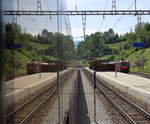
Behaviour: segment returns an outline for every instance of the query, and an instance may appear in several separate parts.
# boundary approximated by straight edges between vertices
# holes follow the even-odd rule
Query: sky
[[[135,16],[105,16],[105,18],[102,17],[104,16],[87,16],[86,27],[86,35],[90,35],[90,34],[98,31],[102,32],[106,31],[110,28],[113,28],[114,31],[119,34],[123,34],[132,30],[134,30],[134,27],[137,23],[137,17]],[[36,34],[40,32],[45,28],[49,31],[57,32],[57,17],[55,16],[52,17],[48,16],[37,17],[29,16],[23,16],[25,17],[19,16],[18,19],[17,23],[21,25],[23,28],[25,32],[29,32],[33,34]],[[112,0],[59,0],[63,2],[62,8],[65,10],[75,10],[75,6],[77,2],[77,10],[111,10],[112,2]],[[82,16],[69,16],[70,20],[72,35],[76,44],[80,41],[84,39],[79,37],[83,36]],[[116,0],[117,10],[125,10],[129,8],[134,10],[134,1],[136,0]],[[37,10],[36,6],[37,8],[36,0],[20,0],[20,9],[23,10]],[[56,10],[57,8],[56,0],[41,0],[42,2],[42,10]],[[150,1],[148,0],[137,0],[137,9],[146,9],[150,10]],[[6,4],[5,5],[5,9],[8,10],[12,10],[17,8],[17,1],[19,0],[13,0],[13,5],[10,4],[12,4],[12,0],[5,0]],[[64,33],[67,33],[67,29],[68,21],[63,15],[63,17],[61,17],[62,22],[60,31]],[[142,21],[146,22],[150,22],[150,16],[142,16]],[[9,19],[6,20],[10,20],[10,17]]]
[[[97,31],[101,31],[102,32],[106,31],[110,28],[113,28],[114,31],[119,34],[123,34],[132,30],[134,30],[134,27],[137,23],[137,17],[133,16],[105,16],[105,20],[103,17],[104,16],[87,16],[86,29],[86,34],[88,35]],[[111,10],[112,6],[112,0],[66,0],[67,8],[69,10],[75,10],[75,6],[77,2],[77,10]],[[74,16],[76,17],[70,16],[70,19],[73,37],[75,37],[74,39],[76,42],[84,39],[82,38],[75,38],[78,37],[83,36],[83,31],[82,20],[81,16]],[[130,10],[135,8],[134,0],[116,0],[117,10],[127,10],[130,6]],[[137,0],[137,9],[149,9],[150,11],[150,1],[148,0]],[[150,16],[142,16],[142,21],[146,22],[150,22]],[[120,20],[119,22],[117,21]]]
[[[28,33],[32,33],[33,35],[37,35],[39,32],[40,34],[43,29],[46,29],[51,32],[57,32],[57,17],[55,16],[21,16],[17,16],[17,24],[21,25],[22,28],[24,32]],[[37,9],[37,0],[19,0],[19,10],[29,10],[36,11]],[[42,10],[55,11],[57,10],[57,0],[41,0],[41,2]],[[4,0],[4,10],[17,10],[17,6],[18,0]],[[60,27],[60,32],[67,34],[67,26],[69,22],[68,21],[67,17],[63,16],[61,16],[60,19],[61,26]],[[65,9],[66,11],[66,5],[64,1],[65,0],[60,0],[60,8],[61,10]],[[4,21],[5,19],[5,23],[12,22],[12,16],[5,16]]]

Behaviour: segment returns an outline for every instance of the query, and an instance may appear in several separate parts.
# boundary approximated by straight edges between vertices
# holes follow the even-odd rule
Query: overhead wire
[[[28,17],[36,26],[36,27],[40,29],[41,31],[42,29],[35,19],[30,16]],[[19,5],[20,9],[22,9],[24,12],[25,9],[20,5],[22,4]]]
[[[101,22],[99,30],[101,30],[103,26],[105,18],[105,16],[103,16],[103,20]],[[105,7],[104,8],[104,12],[106,9],[108,4],[108,0],[106,0]]]
[[[50,21],[51,21],[51,16],[48,15],[47,18],[48,18],[45,24],[45,28],[46,27],[48,26]],[[47,11],[49,11],[49,7],[50,8],[48,3],[47,0],[45,0],[45,5],[47,9]]]
[[[63,16],[63,17],[65,21],[65,26],[67,30],[68,33],[69,31],[69,25],[68,18],[65,16]],[[49,9],[50,7],[48,3],[47,0],[45,0],[46,5],[47,9],[47,10],[51,10]],[[52,17],[50,15],[49,17],[49,21],[51,21]],[[63,9],[62,7],[61,9]]]
[[[47,10],[49,10],[50,7],[47,1],[48,0],[45,0],[46,6],[47,6]],[[51,16],[49,16],[49,17],[51,21]]]
[[[123,19],[124,15],[122,15],[113,26],[112,28],[114,29],[122,19]],[[135,3],[135,1],[133,1],[130,6],[129,6],[127,10],[130,10]]]

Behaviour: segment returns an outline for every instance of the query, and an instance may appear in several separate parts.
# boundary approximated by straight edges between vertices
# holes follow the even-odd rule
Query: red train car
[[[27,73],[28,74],[32,74],[40,72],[40,63],[36,62],[28,62],[26,67]]]
[[[67,69],[67,62],[55,60],[51,61],[50,61],[47,63],[32,62],[28,62],[27,64],[26,71],[27,69],[27,74],[31,74],[43,72],[57,72],[58,70],[61,71]]]
[[[117,70],[118,71],[128,73],[130,72],[130,65],[128,61],[121,61],[117,63],[114,62],[109,60],[93,60],[95,61],[91,61],[89,62],[90,66],[89,68],[96,71],[115,71],[116,68]]]
[[[89,62],[90,66],[90,70],[91,69],[98,71],[109,71],[111,70],[109,69],[114,70],[114,64],[109,62],[112,62],[108,60],[94,60]]]
[[[130,63],[127,61],[120,61],[119,64],[119,71],[122,72],[129,73],[130,71]]]

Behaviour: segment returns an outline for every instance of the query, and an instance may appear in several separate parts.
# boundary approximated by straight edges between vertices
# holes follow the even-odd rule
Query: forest
[[[5,60],[4,58],[5,64],[5,70],[6,74],[11,75],[15,73],[17,74],[20,73],[24,73],[26,70],[26,63],[29,61],[36,61],[47,62],[50,60],[70,60],[74,59],[75,55],[75,50],[73,40],[71,36],[69,34],[68,36],[64,34],[55,32],[48,32],[48,30],[47,29],[43,29],[42,32],[36,35],[33,35],[30,33],[23,32],[23,31],[20,25],[16,24],[7,24],[5,27]],[[16,48],[12,47],[16,44],[21,44],[21,48]]]
[[[115,60],[116,58],[120,60],[129,60],[134,71],[139,71],[141,67],[141,60],[143,60],[145,65],[145,72],[150,72],[150,64],[149,60],[150,56],[149,51],[150,53],[150,24],[142,22],[140,29],[136,24],[134,30],[121,35],[115,33],[113,29],[109,29],[108,31],[102,32],[96,32],[90,35],[87,35],[85,41],[80,42],[76,49],[75,49],[73,40],[72,36],[68,35],[68,36],[61,33],[54,32],[50,32],[46,29],[43,29],[40,34],[34,35],[30,33],[23,32],[21,26],[17,24],[7,24],[5,27],[5,60],[4,58],[5,64],[5,71],[7,75],[18,74],[26,72],[26,63],[29,61],[36,61],[47,62],[50,60],[62,59],[63,60],[73,60],[78,59],[79,64],[86,63],[86,66],[88,66],[88,61],[95,59],[110,59]],[[146,44],[147,48],[141,49],[143,48],[133,48],[133,42],[142,42]],[[17,49],[10,47],[14,44],[20,44],[23,46]],[[141,57],[141,53],[143,54]]]
[[[134,31],[131,31],[125,34],[121,35],[118,34],[113,31],[113,29],[109,29],[108,31],[102,32],[97,32],[85,37],[87,38],[85,40],[85,41],[80,42],[77,49],[77,54],[79,59],[84,59],[89,60],[94,59],[101,58],[107,55],[116,55],[120,54],[121,51],[119,50],[126,50],[132,48],[133,43],[136,42],[142,42],[146,44],[148,48],[149,46],[150,48],[150,24],[148,23],[142,23],[141,26],[140,30],[138,26],[139,25],[136,25]],[[121,43],[122,41],[123,45],[123,47],[121,44],[119,48],[115,48],[111,47],[113,43],[114,44]]]

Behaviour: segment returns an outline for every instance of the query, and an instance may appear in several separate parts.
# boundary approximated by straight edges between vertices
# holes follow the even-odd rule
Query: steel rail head
[[[107,88],[113,91],[111,91],[117,93],[116,95],[122,98],[122,99],[127,100],[128,103],[130,103],[131,106],[135,107],[136,110],[141,113],[142,115],[147,118],[150,119],[150,113],[147,112],[143,110],[142,108],[139,107],[130,101],[128,100],[126,98],[116,92],[116,91],[114,91],[113,89],[105,85],[104,83],[103,83],[97,79],[98,82],[100,82],[104,86]],[[133,119],[129,117],[129,120],[131,124],[136,124],[136,122]],[[108,98],[108,96],[106,96],[106,94],[100,89],[99,86],[97,86],[99,90],[102,94]],[[123,114],[128,118],[128,115],[126,115],[126,113],[123,112]],[[110,100],[111,98],[110,98],[109,101],[112,101],[112,100]],[[91,73],[88,73],[92,75]],[[103,81],[104,82],[104,81]],[[117,106],[118,106],[118,105]],[[118,107],[117,107],[118,108]]]
[[[14,115],[21,111],[26,105],[30,103],[36,99],[41,95],[46,92],[53,87],[57,86],[57,83],[53,82],[55,83],[51,84],[53,85],[47,88],[43,91],[40,92],[40,93],[33,97],[29,100],[13,111],[7,115],[7,121],[11,119],[13,116],[14,118]],[[66,77],[67,72],[64,73],[64,75],[63,73],[61,77],[64,76],[62,79],[62,82],[67,79],[67,75]],[[57,91],[57,88],[56,89]]]
[[[27,122],[33,117],[31,116],[35,116],[33,115],[37,113],[36,112],[40,109],[40,107],[48,101],[50,97],[54,96],[52,95],[56,93],[58,89],[56,87],[53,92],[47,96],[44,100],[39,103],[38,106],[35,107],[32,112],[27,115],[21,122],[20,124],[26,124],[26,122]],[[67,76],[66,77],[61,80],[64,81],[65,81]]]
[[[110,90],[118,96],[123,100],[130,104],[131,106],[144,116],[149,119],[150,119],[150,113],[147,112],[132,102],[120,94],[118,93],[113,89],[107,86],[103,83],[101,81],[101,84]]]
[[[25,106],[33,101],[46,92],[53,87],[57,86],[56,85],[56,83],[53,84],[53,85],[49,87],[45,90],[40,92],[40,93],[30,99],[19,107],[7,115],[7,120],[11,119],[11,118],[25,107]]]
[[[107,95],[105,93],[102,89],[101,91],[101,88],[98,86],[99,91],[103,94],[108,101],[114,106],[116,110],[120,112],[123,117],[125,117],[126,120],[131,124],[137,124],[124,110],[120,107],[118,106],[116,102]]]
[[[43,100],[38,104],[39,105],[35,107],[32,112],[31,112],[19,123],[22,124],[26,124],[26,122],[30,120],[33,115],[39,110],[41,106],[47,102],[52,95],[53,97],[53,94],[55,94],[57,90],[57,88]]]

